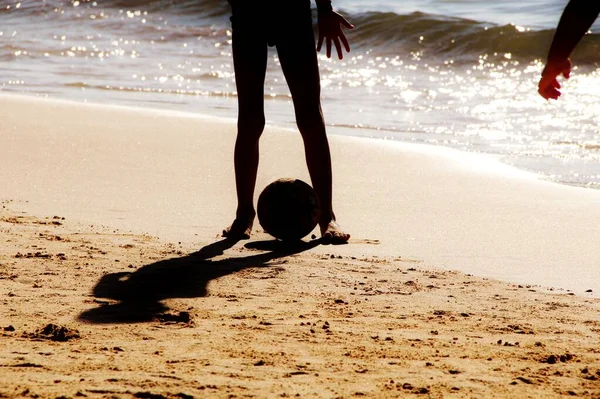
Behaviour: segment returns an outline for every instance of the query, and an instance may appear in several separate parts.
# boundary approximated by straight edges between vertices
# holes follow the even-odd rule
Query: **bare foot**
[[[254,216],[246,218],[236,218],[230,226],[223,230],[222,237],[241,240],[244,239],[249,239],[250,237],[253,224]]]
[[[332,220],[327,225],[321,225],[322,243],[325,244],[332,244],[334,245],[347,243],[350,238],[350,234],[343,232],[341,228],[336,221]]]

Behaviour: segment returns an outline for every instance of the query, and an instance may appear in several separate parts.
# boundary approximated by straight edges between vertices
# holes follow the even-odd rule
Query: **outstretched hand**
[[[350,29],[355,28],[343,16],[333,11],[326,12],[318,13],[318,20],[319,36],[318,40],[317,51],[321,51],[322,45],[325,40],[326,44],[326,53],[328,58],[331,58],[332,41],[335,46],[339,59],[343,59],[343,52],[341,47],[342,43],[347,53],[350,52],[350,47],[342,28],[342,25]]]
[[[543,71],[538,87],[538,93],[546,99],[552,99],[556,100],[561,94],[560,90],[561,86],[557,79],[558,76],[562,74],[567,80],[570,76],[571,68],[571,62],[569,58],[559,61],[549,61]]]

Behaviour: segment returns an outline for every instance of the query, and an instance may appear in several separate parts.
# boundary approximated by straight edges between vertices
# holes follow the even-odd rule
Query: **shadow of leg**
[[[232,257],[215,261],[210,258],[223,254],[225,250],[232,247],[237,241],[226,239],[208,245],[196,252],[182,257],[166,259],[146,265],[132,273],[126,272],[113,273],[102,276],[92,291],[95,298],[107,298],[120,302],[115,304],[105,304],[97,308],[85,311],[78,318],[83,321],[93,323],[130,323],[156,320],[158,315],[169,309],[159,301],[171,298],[194,298],[207,296],[207,285],[211,280],[231,274],[250,267],[268,267],[268,262],[304,251],[319,245],[319,240],[288,242],[274,240],[257,242],[246,247],[269,251],[245,257]]]

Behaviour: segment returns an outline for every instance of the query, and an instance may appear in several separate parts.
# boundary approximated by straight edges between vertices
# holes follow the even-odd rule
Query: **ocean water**
[[[596,34],[597,23],[572,56],[576,67],[571,79],[564,84],[564,95],[556,102],[547,102],[537,95],[537,82],[556,24],[567,1],[547,0],[504,0],[498,3],[479,0],[333,0],[334,5],[357,27],[347,33],[353,50],[341,61],[320,56],[323,106],[329,133],[432,144],[493,155],[505,162],[557,182],[600,189],[600,74],[596,65],[600,58],[600,34]],[[0,0],[0,88],[4,91],[84,101],[163,108],[235,118],[237,103],[231,57],[231,35],[227,0]],[[276,51],[271,49],[265,88],[267,120],[273,124],[294,128],[292,101],[280,69]]]

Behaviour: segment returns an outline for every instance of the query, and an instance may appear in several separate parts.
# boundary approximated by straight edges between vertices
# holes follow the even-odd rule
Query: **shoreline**
[[[581,188],[588,188],[545,179],[545,176],[538,173],[522,169],[502,161],[502,155],[489,153],[472,152],[442,145],[407,141],[393,138],[329,132],[329,130],[336,131],[352,131],[352,128],[345,126],[327,125],[329,136],[342,137],[348,139],[352,139],[383,142],[391,146],[397,146],[401,150],[423,153],[436,154],[465,164],[469,161],[473,164],[477,163],[485,168],[484,173],[490,172],[508,177],[529,177],[541,181],[562,186]],[[27,102],[28,99],[75,105],[88,105],[94,107],[134,112],[142,114],[146,113],[190,119],[195,119],[201,121],[205,120],[227,124],[236,124],[236,117],[217,116],[206,113],[176,110],[176,109],[152,106],[129,105],[82,100],[71,100],[61,97],[52,97],[42,93],[0,92],[0,99],[3,97],[20,99]],[[296,127],[288,127],[279,125],[275,122],[266,121],[266,129],[288,132],[294,134],[298,134]],[[372,131],[378,131],[377,127],[368,127],[361,130]]]
[[[411,151],[416,150],[420,153],[422,148],[426,152],[430,149],[432,153],[455,155],[454,158],[459,159],[463,156],[472,159],[481,158],[484,162],[488,161],[492,164],[499,163],[505,166],[504,170],[510,175],[519,174],[535,176],[540,180],[564,186],[596,190],[594,184],[572,183],[551,180],[549,175],[513,165],[504,159],[510,156],[506,154],[497,154],[489,152],[472,152],[467,150],[444,145],[424,142],[412,141],[405,139],[385,136],[379,137],[362,133],[371,132],[375,133],[387,130],[374,127],[354,128],[333,123],[327,126],[329,136],[337,136],[389,143]],[[101,101],[89,101],[85,99],[79,99],[71,100],[62,95],[55,97],[43,93],[27,92],[0,92],[1,96],[19,97],[69,103],[129,110],[133,112],[156,112],[160,114],[203,120],[209,120],[226,123],[236,124],[236,117],[217,115],[186,110],[179,110],[176,103],[161,107],[155,104],[142,105],[126,104],[115,101],[109,103]],[[282,122],[275,119],[267,118],[267,128],[298,133],[293,121]],[[409,133],[389,129],[388,133]],[[290,109],[291,116],[294,109]]]
[[[498,161],[506,166],[507,173],[513,174],[512,169],[535,176],[540,180],[564,186],[595,190],[600,190],[598,184],[592,181],[582,182],[573,182],[557,180],[553,180],[552,171],[541,169],[537,171],[535,167],[527,166],[531,161],[523,162],[519,167],[509,160],[514,155],[489,152],[477,152],[462,148],[457,148],[442,144],[437,144],[408,138],[394,137],[393,134],[412,134],[406,131],[380,129],[375,126],[356,128],[332,123],[327,125],[329,135],[379,141],[405,146],[409,151],[413,145],[417,151],[420,147],[436,149],[441,149],[440,153],[457,153],[457,160],[462,155],[471,158],[483,157],[494,162]],[[179,116],[186,118],[193,118],[206,119],[228,123],[236,123],[236,117],[220,115],[213,115],[190,110],[180,110],[180,105],[176,103],[146,103],[149,105],[137,105],[130,100],[112,100],[108,103],[100,99],[89,101],[85,98],[68,99],[64,93],[57,96],[50,96],[44,93],[28,92],[9,92],[1,92],[0,95],[4,95],[62,102],[93,105],[103,107],[113,107],[125,109],[129,109],[134,112],[140,111],[161,113],[166,115]],[[282,116],[277,116],[272,119],[267,118],[267,127],[279,130],[297,132],[294,120],[277,120]],[[382,132],[388,132],[393,136],[376,136]],[[293,109],[289,105],[288,113],[293,116]],[[235,114],[235,107],[228,113]],[[223,109],[219,109],[218,113],[223,113]]]

